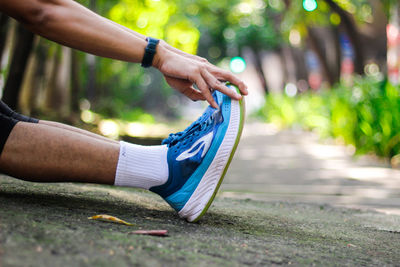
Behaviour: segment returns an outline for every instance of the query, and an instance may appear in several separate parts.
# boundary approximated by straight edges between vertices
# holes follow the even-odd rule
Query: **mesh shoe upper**
[[[223,121],[222,113],[220,109],[215,109],[209,106],[200,118],[183,131],[178,133],[172,134],[162,142],[169,147],[167,157],[169,169],[169,177],[168,182],[160,186],[150,188],[150,190],[158,194],[164,198],[166,198],[177,191],[183,186],[193,173],[199,166],[207,153],[219,127]],[[218,96],[215,92],[213,95],[218,104],[220,104],[222,100],[222,95]],[[174,208],[179,209],[176,202],[174,204]]]
[[[150,190],[157,193],[177,211],[180,217],[185,219],[190,222],[195,222],[208,210],[219,188],[228,168],[237,147],[243,127],[244,119],[244,99],[238,101],[234,100],[218,91],[215,91],[213,96],[218,104],[218,109],[208,108],[202,116],[183,131],[178,133],[172,134],[162,142],[168,146],[167,158],[169,175],[168,180],[164,185],[150,188]],[[239,93],[239,88],[227,83],[227,87]]]

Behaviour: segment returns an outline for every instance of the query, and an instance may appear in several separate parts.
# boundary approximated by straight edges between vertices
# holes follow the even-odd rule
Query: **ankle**
[[[116,172],[115,185],[120,186],[127,186],[148,189],[154,186],[162,185],[168,180],[167,147],[166,145],[158,146],[143,146],[124,142],[120,142],[120,153]]]

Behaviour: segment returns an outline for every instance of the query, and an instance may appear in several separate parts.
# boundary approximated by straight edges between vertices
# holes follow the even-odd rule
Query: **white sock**
[[[114,185],[121,186],[137,187],[140,188],[148,189],[152,187],[164,184],[168,179],[168,173],[167,153],[168,149],[166,145],[154,146],[143,146],[120,141],[120,151]]]

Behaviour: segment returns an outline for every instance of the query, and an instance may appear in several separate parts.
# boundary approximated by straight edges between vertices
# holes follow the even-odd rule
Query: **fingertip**
[[[228,96],[231,98],[235,100],[241,100],[242,97],[240,93],[233,92]]]
[[[218,109],[219,108],[218,104],[214,101],[213,100],[210,104],[213,108]]]
[[[248,93],[248,89],[247,85],[243,82],[241,82],[240,87],[239,87],[242,94],[247,95]]]

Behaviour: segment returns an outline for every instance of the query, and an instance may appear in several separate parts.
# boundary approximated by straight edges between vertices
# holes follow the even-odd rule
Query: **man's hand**
[[[186,80],[163,75],[167,83],[173,88],[183,94],[189,98],[194,101],[201,100],[206,100],[202,93],[198,90],[193,87],[193,82]]]
[[[230,72],[217,67],[213,65],[203,58],[185,53],[177,49],[173,48],[164,42],[161,42],[157,48],[157,52],[152,65],[163,73],[166,80],[169,85],[193,100],[207,100],[212,107],[217,108],[218,106],[212,96],[211,90],[217,90],[236,100],[240,100],[242,96],[231,90],[223,82],[228,81],[238,86],[241,94],[246,95],[248,94],[246,84]],[[199,90],[194,88],[192,84],[196,84]]]

